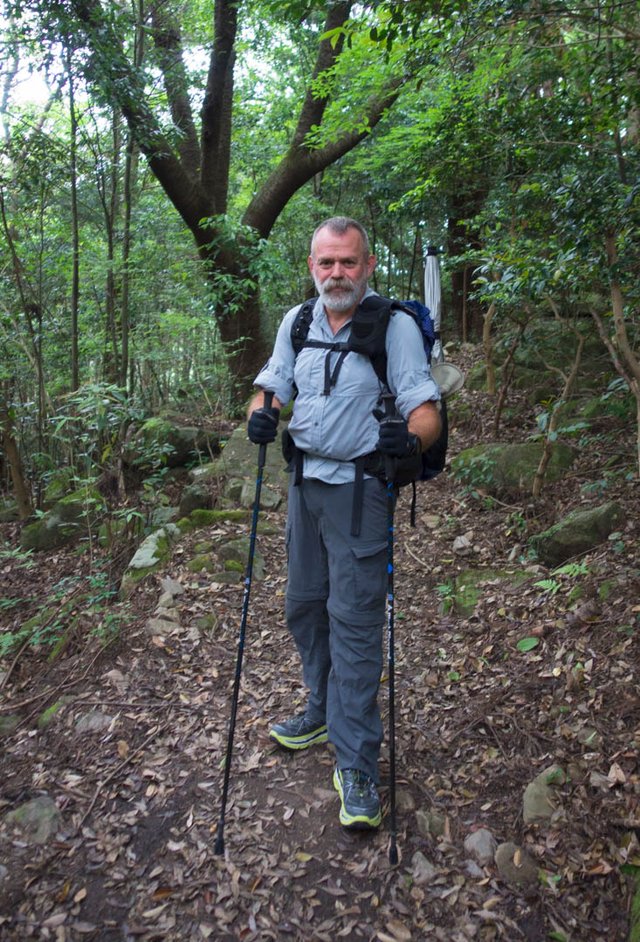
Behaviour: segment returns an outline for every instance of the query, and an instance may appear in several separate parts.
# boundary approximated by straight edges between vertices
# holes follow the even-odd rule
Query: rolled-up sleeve
[[[293,394],[295,357],[290,337],[292,324],[298,309],[299,305],[285,314],[277,333],[272,353],[270,358],[254,380],[254,385],[266,390],[271,390],[283,406],[289,402]]]
[[[396,406],[405,419],[416,408],[425,402],[441,399],[439,387],[433,379],[424,349],[420,329],[410,315],[397,311],[390,319],[386,337],[387,367],[387,377],[389,388],[396,397]]]

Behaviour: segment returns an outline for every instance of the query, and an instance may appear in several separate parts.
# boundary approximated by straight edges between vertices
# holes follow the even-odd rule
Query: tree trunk
[[[535,473],[532,489],[532,495],[536,500],[541,494],[547,468],[553,454],[554,444],[557,437],[557,431],[561,406],[567,402],[573,393],[581,361],[585,341],[578,331],[574,331],[577,341],[576,351],[571,370],[568,376],[564,376],[564,387],[560,396],[553,406],[546,432],[541,459]]]
[[[114,108],[112,119],[112,129],[113,151],[110,174],[105,179],[104,209],[107,234],[107,272],[105,288],[105,334],[104,377],[106,382],[116,384],[118,383],[120,372],[120,317],[116,273],[116,232],[119,204],[119,176],[121,145],[121,122],[119,112]]]
[[[69,6],[83,30],[92,53],[87,69],[88,76],[120,110],[152,171],[193,236],[213,289],[220,338],[232,356],[231,365],[243,396],[269,352],[260,328],[259,294],[242,240],[229,237],[227,220],[235,50],[239,7],[236,0],[214,0],[214,39],[201,112],[199,138],[192,112],[178,20],[172,17],[169,4],[155,4],[151,11],[152,35],[164,81],[168,105],[177,134],[175,145],[163,132],[163,120],[148,101],[143,73],[128,60],[121,40],[98,0],[70,0]],[[397,96],[406,77],[399,74],[365,103],[365,114],[357,130],[348,129],[319,147],[307,147],[308,132],[321,126],[330,97],[317,94],[313,79],[331,72],[343,50],[344,36],[336,32],[350,16],[352,0],[328,3],[322,35],[334,34],[319,41],[315,65],[288,149],[244,212],[241,222],[266,240],[283,209],[298,190],[365,139]]]
[[[26,520],[32,515],[33,509],[29,487],[25,477],[18,444],[16,439],[10,401],[11,387],[9,382],[3,382],[2,387],[2,394],[0,398],[0,430],[2,434],[2,446],[10,471],[14,495],[18,508],[20,520]]]
[[[124,217],[123,224],[121,308],[120,320],[121,334],[121,350],[118,382],[121,388],[126,390],[129,377],[133,375],[130,366],[129,340],[130,334],[130,306],[129,302],[130,272],[130,262],[132,238],[132,217],[134,184],[137,176],[139,151],[136,143],[129,133],[126,151],[123,188]],[[144,31],[142,27],[144,12],[141,0],[137,6],[137,13],[134,44],[134,63],[140,68],[144,55]],[[133,393],[133,387],[128,391]]]
[[[494,354],[494,347],[492,333],[493,319],[495,314],[496,306],[495,302],[492,302],[484,316],[482,340],[486,370],[486,390],[488,395],[495,396],[497,387],[496,378],[496,372]]]
[[[447,225],[447,253],[450,258],[463,255],[470,250],[480,248],[481,244],[479,236],[468,227],[466,220],[475,216],[483,205],[486,195],[483,190],[469,194],[455,194],[451,197],[449,218]],[[451,320],[457,325],[458,335],[464,340],[482,337],[483,313],[480,303],[469,300],[468,289],[469,267],[467,262],[462,262],[451,272]]]
[[[71,318],[71,389],[75,392],[79,387],[78,319],[80,282],[79,275],[80,247],[79,232],[77,182],[77,139],[78,127],[75,103],[75,88],[71,50],[67,45],[67,71],[69,83],[70,143],[69,159],[70,163],[71,203],[72,255]]]

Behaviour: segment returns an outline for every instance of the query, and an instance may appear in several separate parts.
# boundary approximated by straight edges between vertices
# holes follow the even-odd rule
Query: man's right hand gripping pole
[[[264,405],[254,410],[249,417],[248,422],[248,437],[254,444],[265,445],[272,443],[276,437],[280,414],[280,410],[272,405],[273,399],[273,392],[269,391],[264,391]]]

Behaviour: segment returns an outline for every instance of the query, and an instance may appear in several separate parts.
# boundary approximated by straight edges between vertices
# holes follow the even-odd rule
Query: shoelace
[[[359,797],[368,797],[371,792],[371,781],[367,775],[359,770],[355,770],[353,777],[353,787]]]

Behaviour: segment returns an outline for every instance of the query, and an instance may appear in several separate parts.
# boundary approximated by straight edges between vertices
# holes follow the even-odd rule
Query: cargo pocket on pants
[[[387,542],[378,541],[363,541],[351,546],[353,561],[353,574],[350,600],[350,606],[354,620],[361,624],[383,621],[384,617],[387,580]]]

